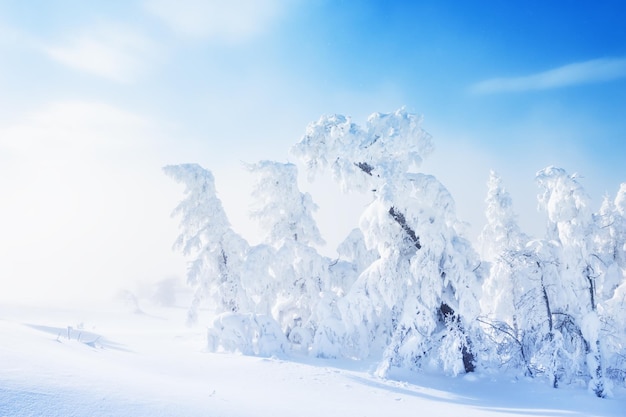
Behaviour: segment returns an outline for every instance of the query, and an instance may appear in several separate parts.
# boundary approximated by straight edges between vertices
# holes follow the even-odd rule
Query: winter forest
[[[298,188],[296,165],[265,160],[245,167],[256,178],[251,215],[264,230],[264,243],[252,246],[232,229],[217,192],[211,171],[195,164],[165,166],[164,173],[184,186],[184,197],[172,213],[180,223],[180,235],[173,246],[189,259],[187,281],[195,292],[187,316],[191,325],[203,314],[212,320],[207,332],[207,348],[212,351],[239,352],[248,355],[288,357],[293,354],[377,362],[376,376],[387,377],[394,368],[454,375],[473,372],[503,374],[539,379],[556,388],[566,384],[584,385],[596,397],[610,396],[613,387],[626,385],[626,183],[622,184],[615,197],[606,197],[599,208],[594,208],[576,176],[552,165],[536,173],[539,209],[545,214],[546,236],[530,236],[518,227],[514,205],[501,178],[494,171],[489,174],[485,208],[486,221],[476,246],[463,236],[461,222],[456,218],[454,198],[436,177],[420,171],[420,164],[434,150],[431,136],[421,126],[421,118],[402,109],[390,114],[373,113],[363,127],[340,115],[324,116],[309,126],[290,152],[306,165],[309,179],[328,171],[344,193],[367,193],[372,198],[359,219],[358,225],[337,248],[338,258],[332,259],[317,252],[323,241],[314,219],[315,202]]]

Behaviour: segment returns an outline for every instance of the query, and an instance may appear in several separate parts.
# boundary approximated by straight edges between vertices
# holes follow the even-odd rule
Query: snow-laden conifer
[[[379,258],[364,271],[340,305],[346,332],[344,339],[344,355],[361,357],[382,353],[379,374],[384,375],[391,366],[416,367],[433,364],[454,373],[473,370],[475,361],[471,337],[475,324],[480,263],[470,244],[458,234],[453,200],[446,189],[433,176],[411,173],[432,150],[431,136],[421,128],[421,119],[403,109],[390,114],[373,114],[363,129],[344,116],[325,116],[308,127],[305,135],[292,151],[303,158],[311,175],[322,169],[330,169],[342,190],[372,190],[374,200],[362,216],[360,226],[368,248],[377,250]]]
[[[555,323],[562,335],[565,352],[561,356],[563,377],[570,379],[576,376],[575,371],[584,371],[581,364],[586,365],[586,374],[590,378],[589,387],[597,396],[604,397],[610,390],[606,376],[606,370],[601,323],[601,311],[597,288],[602,286],[605,271],[593,239],[597,234],[597,225],[594,221],[588,198],[577,178],[559,168],[549,167],[537,173],[537,178],[541,191],[539,198],[540,207],[546,211],[548,218],[548,237],[560,243],[558,289],[553,300],[555,319]]]
[[[604,279],[598,282],[597,292],[599,297],[599,309],[602,314],[604,339],[607,367],[607,375],[613,380],[626,383],[626,183],[622,183],[614,200],[606,196],[597,217],[598,231],[595,241],[597,249],[597,267],[602,273]]]
[[[486,203],[486,214],[487,223],[484,227],[479,238],[479,242],[481,245],[481,252],[483,259],[490,261],[498,260],[502,253],[511,250],[517,250],[523,247],[529,238],[521,231],[517,221],[517,216],[513,208],[513,204],[512,199],[509,193],[503,185],[502,180],[498,174],[492,170],[489,175],[487,196],[485,201]]]
[[[305,134],[297,144],[292,147],[292,153],[302,159],[306,165],[311,180],[318,173],[327,169],[331,171],[335,180],[343,191],[365,191],[382,182],[393,182],[394,178],[402,175],[411,168],[419,165],[433,150],[431,136],[421,128],[421,117],[401,109],[391,114],[375,113],[369,117],[365,129],[352,122],[351,118],[340,115],[322,116],[317,122],[309,124]]]
[[[511,197],[502,184],[502,180],[495,172],[491,170],[488,183],[488,191],[486,201],[486,214],[487,222],[478,238],[482,248],[482,257],[490,262],[488,275],[483,284],[484,295],[483,312],[487,315],[493,315],[499,321],[504,321],[515,330],[516,324],[516,316],[515,307],[519,283],[516,280],[516,275],[511,267],[510,258],[524,247],[529,239],[519,228]]]
[[[528,293],[538,294],[536,286],[526,272],[522,273],[520,269],[525,270],[529,258],[533,256],[532,251],[525,248],[529,239],[519,228],[511,197],[503,185],[501,178],[491,170],[488,182],[488,190],[486,200],[486,223],[478,239],[481,246],[483,259],[488,261],[488,273],[483,284],[483,295],[481,301],[482,316],[480,320],[493,342],[490,358],[496,365],[505,364],[510,368],[523,370],[527,374],[534,374],[531,367],[532,349],[526,345],[529,329],[537,323],[529,326],[526,322],[526,311],[537,307],[529,304]]]
[[[597,288],[602,294],[603,299],[611,298],[615,289],[619,286],[624,279],[624,273],[626,273],[626,183],[622,183],[616,196],[613,201],[606,197],[597,218],[600,232],[596,242],[602,255],[602,259],[608,270],[604,280]]]
[[[329,273],[331,293],[325,292],[316,312],[317,321],[319,325],[314,338],[311,353],[316,356],[323,357],[339,357],[347,353],[346,327],[341,312],[341,305],[345,300],[345,296],[357,280],[361,273],[379,257],[377,251],[366,247],[363,234],[360,229],[355,228],[348,235],[339,245],[337,249],[338,258],[332,261],[329,266]]]
[[[200,305],[206,300],[208,306],[214,313],[233,312],[248,308],[249,299],[241,283],[240,273],[248,247],[247,242],[236,233],[232,229],[216,192],[214,178],[211,172],[196,164],[169,165],[163,168],[164,172],[177,182],[185,186],[185,197],[171,214],[180,218],[180,233],[174,245],[175,249],[192,258],[188,266],[187,275],[188,282],[195,290],[194,297],[188,313],[188,323],[196,322]]]
[[[276,280],[273,293],[267,292],[262,296],[273,299],[271,312],[282,328],[290,342],[305,350],[309,348],[319,324],[316,316],[316,312],[324,294],[329,298],[331,290],[329,286],[328,259],[319,254],[313,245],[320,245],[324,243],[312,214],[317,208],[310,195],[299,190],[297,182],[297,168],[294,164],[269,161],[262,161],[247,167],[256,177],[253,194],[254,201],[252,214],[259,222],[265,233],[264,242],[273,248],[274,252],[269,266]]]

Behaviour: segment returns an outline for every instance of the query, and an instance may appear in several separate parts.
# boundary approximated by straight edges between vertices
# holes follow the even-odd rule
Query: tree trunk
[[[461,323],[460,318],[448,304],[442,303],[439,309],[439,315],[441,320],[445,323],[446,319],[451,320],[458,326],[460,333],[464,335],[464,339],[461,349],[461,354],[465,372],[468,373],[475,371],[475,356],[471,349],[471,344],[465,333],[465,330]]]

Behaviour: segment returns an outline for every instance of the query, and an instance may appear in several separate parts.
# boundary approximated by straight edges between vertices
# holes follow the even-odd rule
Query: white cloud
[[[284,10],[287,4],[286,0],[231,0],[227,1],[215,0],[148,0],[144,3],[147,10],[163,20],[169,27],[180,35],[192,38],[212,39],[230,42],[239,42],[247,40],[265,31],[268,27]]]
[[[480,94],[488,94],[510,92],[519,92],[533,90],[544,90],[590,83],[603,82],[626,77],[626,59],[598,59],[569,64],[547,71],[520,77],[496,78],[483,81],[470,86],[470,91]]]
[[[131,82],[142,72],[146,69],[148,63],[154,56],[156,48],[151,40],[133,30],[115,25],[99,25],[80,34],[60,44],[43,46],[43,50],[53,59],[71,68],[119,82]]]

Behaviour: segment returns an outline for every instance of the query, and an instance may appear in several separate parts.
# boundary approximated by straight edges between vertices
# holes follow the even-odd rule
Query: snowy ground
[[[205,337],[202,327],[186,328],[184,308],[143,307],[141,312],[117,305],[84,309],[34,308],[0,305],[0,416],[325,416],[516,416],[626,416],[626,392],[619,390],[614,398],[599,400],[582,388],[571,387],[555,390],[537,381],[514,381],[483,376],[448,377],[412,374],[395,374],[393,380],[382,380],[371,375],[368,364],[345,361],[325,361],[306,358],[259,358],[228,354],[213,354],[204,351]]]

